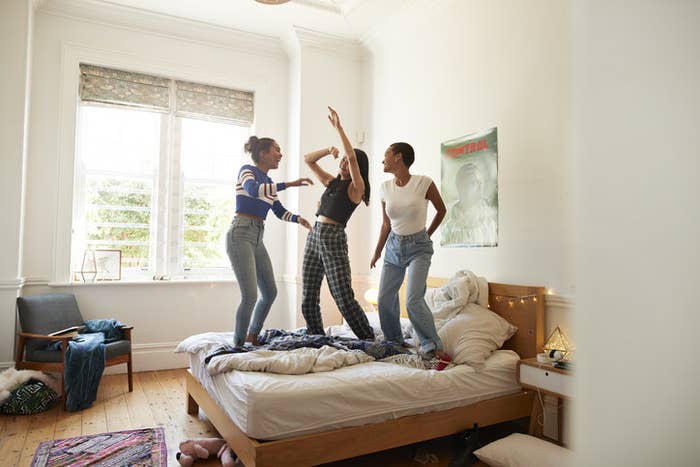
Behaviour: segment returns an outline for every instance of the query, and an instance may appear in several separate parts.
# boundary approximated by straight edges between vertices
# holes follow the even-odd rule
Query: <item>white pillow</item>
[[[518,328],[495,313],[478,305],[472,303],[467,305],[461,312],[438,329],[438,334],[443,343],[444,349],[452,358],[455,363],[466,364],[475,367],[481,366],[492,353],[500,348],[504,342],[514,335]]]
[[[505,438],[495,441],[475,451],[474,454],[483,462],[492,467],[565,467],[573,465],[574,452],[549,442],[527,435],[516,433]]]

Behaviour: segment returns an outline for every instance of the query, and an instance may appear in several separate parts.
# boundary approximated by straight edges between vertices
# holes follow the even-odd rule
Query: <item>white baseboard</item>
[[[174,351],[178,343],[162,343],[134,345],[133,352],[133,371],[135,372],[185,368],[189,367],[189,361],[187,354],[181,353],[176,354]],[[104,374],[121,374],[127,372],[126,363],[105,368]],[[0,371],[16,366],[14,361],[0,362]]]
[[[173,352],[179,342],[165,342],[163,343],[141,344],[134,345],[132,353],[133,359],[133,372],[161,370],[169,369],[186,368],[189,366],[189,360],[186,354],[177,354]],[[114,374],[127,373],[126,365],[117,365],[106,368],[104,374]]]

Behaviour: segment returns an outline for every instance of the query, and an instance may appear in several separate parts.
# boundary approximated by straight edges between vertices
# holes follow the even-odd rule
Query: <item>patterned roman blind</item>
[[[241,91],[206,85],[180,81],[176,81],[176,111],[179,116],[210,117],[215,117],[246,124],[252,124],[254,113],[254,97],[253,92]]]
[[[84,101],[112,104],[143,108],[166,112],[170,110],[169,97],[169,90],[170,80],[166,78],[84,64],[80,64],[80,99]]]

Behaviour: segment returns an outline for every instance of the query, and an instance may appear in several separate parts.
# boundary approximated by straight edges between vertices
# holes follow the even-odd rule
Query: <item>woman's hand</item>
[[[371,259],[370,265],[370,269],[374,268],[377,262],[381,255],[376,253],[375,253]]]
[[[313,181],[311,179],[307,178],[299,178],[299,179],[284,183],[288,187],[299,187],[304,186],[313,185]]]
[[[328,106],[329,112],[328,118],[330,122],[334,128],[339,129],[341,128],[341,125],[339,117],[337,113],[332,107]]]
[[[332,146],[328,148],[328,154],[332,155],[335,158],[333,159],[337,159],[339,155],[339,149],[334,146]]]
[[[304,218],[300,216],[299,215],[297,222],[306,228],[310,231],[312,230],[312,228],[309,222]]]

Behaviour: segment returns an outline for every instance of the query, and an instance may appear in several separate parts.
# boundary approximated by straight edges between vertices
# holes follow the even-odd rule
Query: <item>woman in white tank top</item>
[[[395,175],[392,179],[384,182],[381,187],[383,221],[375,252],[370,265],[372,269],[384,250],[384,261],[381,274],[378,304],[381,327],[386,340],[403,344],[401,329],[398,292],[407,272],[407,311],[420,342],[421,351],[426,358],[436,357],[445,361],[450,360],[443,350],[443,345],[437,333],[432,315],[424,299],[426,285],[433,249],[430,237],[445,217],[446,208],[438,189],[430,177],[410,174],[409,168],[415,158],[413,149],[408,143],[393,143],[386,151],[383,162],[384,171]],[[427,209],[428,201],[435,207],[436,214],[426,231]]]

